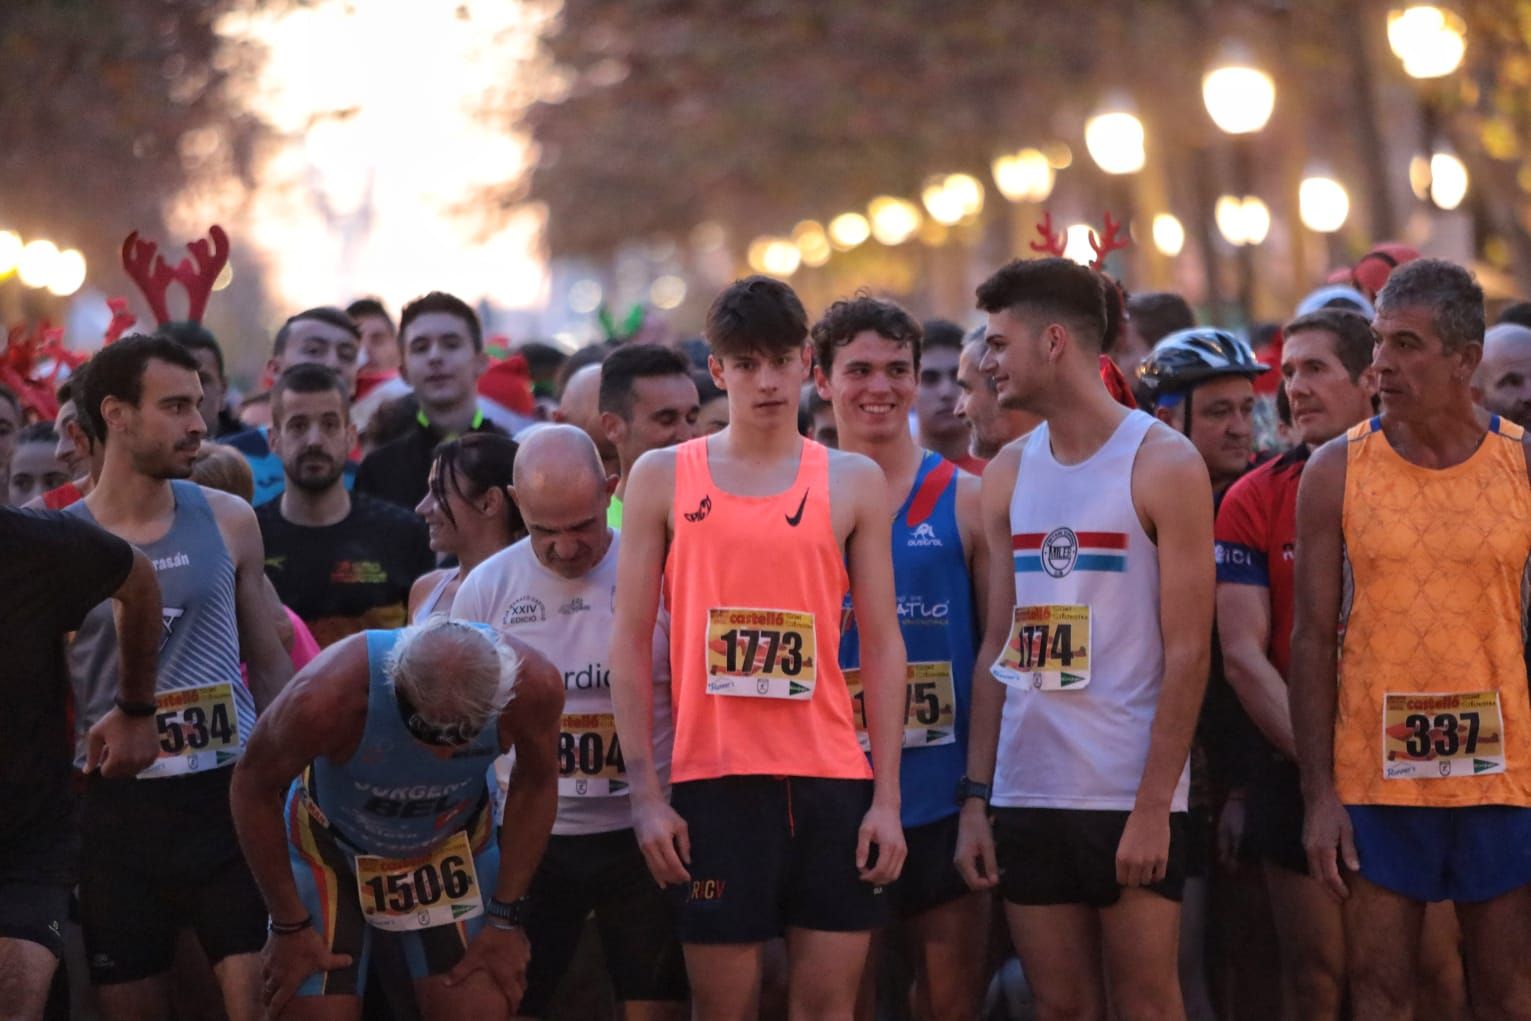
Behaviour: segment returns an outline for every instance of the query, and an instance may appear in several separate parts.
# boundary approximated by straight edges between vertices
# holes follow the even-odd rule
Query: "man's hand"
[[[1169,811],[1138,809],[1130,811],[1116,855],[1117,882],[1124,886],[1134,887],[1147,886],[1164,879],[1167,871],[1170,839]]]
[[[1312,877],[1317,880],[1338,899],[1343,900],[1348,896],[1348,890],[1339,871],[1338,862],[1342,858],[1346,868],[1352,871],[1359,871],[1360,865],[1354,842],[1353,828],[1348,812],[1334,791],[1331,789],[1322,796],[1308,800],[1303,835],[1303,841]]]
[[[311,926],[295,933],[269,935],[262,954],[262,998],[267,1010],[267,1017],[278,1018],[305,979],[316,972],[336,970],[350,965],[353,959],[348,955],[332,954],[319,932]]]
[[[1244,792],[1240,790],[1232,793],[1226,801],[1217,826],[1217,846],[1219,863],[1225,869],[1232,870],[1237,867],[1240,853],[1248,834],[1248,815]]]
[[[462,960],[452,970],[446,979],[449,986],[458,985],[477,972],[485,972],[505,997],[510,1015],[516,1015],[526,988],[527,969],[530,957],[530,945],[524,931],[520,927],[505,929],[487,923],[471,941]]]
[[[890,884],[900,875],[907,851],[899,811],[874,803],[864,817],[859,828],[856,861],[861,880],[879,886]],[[873,845],[877,848],[876,864],[871,868],[867,867]]]
[[[87,760],[85,770],[88,774],[98,769],[103,777],[114,779],[132,778],[153,764],[159,755],[160,748],[154,716],[130,717],[114,707],[91,727],[87,736]]]
[[[991,889],[998,884],[999,873],[991,825],[987,815],[987,807],[981,799],[974,797],[965,802],[960,815],[955,857],[956,867],[971,890]]]
[[[656,799],[633,803],[632,808],[635,836],[653,877],[660,887],[688,883],[691,878],[687,868],[691,863],[689,829],[684,819],[665,801]]]

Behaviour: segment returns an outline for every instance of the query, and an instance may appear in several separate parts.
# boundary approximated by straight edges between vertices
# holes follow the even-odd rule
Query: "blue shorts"
[[[389,932],[376,929],[366,921],[354,865],[354,854],[304,808],[299,798],[290,800],[287,820],[289,857],[296,885],[314,925],[332,953],[351,956],[351,966],[309,975],[299,987],[296,996],[359,996],[365,986],[373,941],[379,937],[396,941],[402,950],[411,980],[449,972],[463,957],[470,942],[486,923],[485,915],[409,932]],[[466,826],[481,895],[486,899],[493,891],[499,869],[499,846],[487,800]]]
[[[1374,884],[1417,901],[1483,902],[1531,883],[1531,808],[1494,805],[1447,808],[1364,805],[1347,806],[1353,826],[1361,876]]]

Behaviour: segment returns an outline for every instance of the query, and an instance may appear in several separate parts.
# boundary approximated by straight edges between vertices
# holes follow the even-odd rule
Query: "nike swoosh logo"
[[[806,503],[806,499],[809,491],[805,489],[802,499],[796,512],[792,515],[786,517],[786,521],[789,526],[796,527],[801,521],[804,511]]]

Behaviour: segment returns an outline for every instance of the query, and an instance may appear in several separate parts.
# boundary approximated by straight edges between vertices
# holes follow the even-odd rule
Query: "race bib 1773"
[[[758,697],[797,700],[811,699],[816,680],[815,622],[813,613],[747,608],[711,608],[709,614],[706,655],[708,668],[707,693],[712,695]]]

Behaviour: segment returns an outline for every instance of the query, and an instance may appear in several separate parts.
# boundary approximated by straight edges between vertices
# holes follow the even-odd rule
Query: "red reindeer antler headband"
[[[135,230],[123,242],[122,257],[124,268],[142,293],[158,323],[162,324],[170,320],[167,302],[167,293],[171,283],[180,281],[189,297],[187,320],[201,322],[214,283],[228,261],[230,248],[227,235],[219,225],[213,225],[209,231],[209,239],[199,239],[187,244],[190,255],[171,268],[159,253],[157,243],[140,239]]]
[[[1104,268],[1106,257],[1113,251],[1124,249],[1130,244],[1130,240],[1122,235],[1125,224],[1114,220],[1109,210],[1104,213],[1103,238],[1092,229],[1089,233],[1089,244],[1097,255],[1090,267],[1098,271]],[[1050,213],[1044,213],[1042,222],[1035,226],[1043,241],[1029,243],[1033,251],[1063,258],[1066,248],[1066,233],[1054,232]]]

